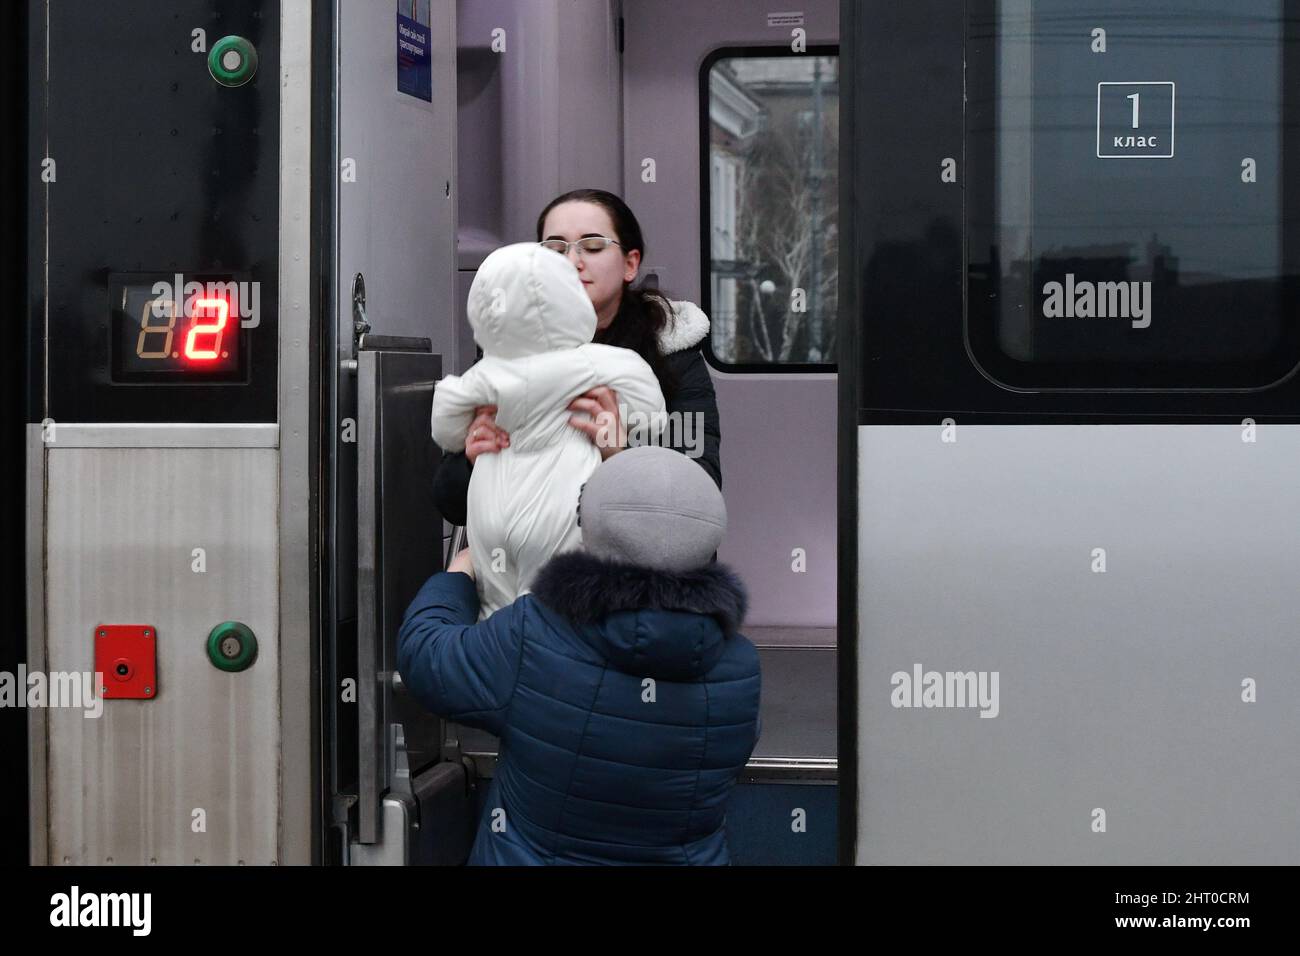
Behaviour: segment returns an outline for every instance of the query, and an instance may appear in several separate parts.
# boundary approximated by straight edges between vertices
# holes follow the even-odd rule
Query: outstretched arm
[[[467,433],[478,406],[496,404],[497,394],[487,375],[482,374],[481,362],[460,376],[448,375],[435,385],[431,419],[432,437],[444,452],[459,452],[464,450]]]
[[[476,624],[480,604],[472,577],[462,572],[441,572],[430,577],[408,609],[398,636],[398,667],[404,682],[416,700],[428,710],[500,736],[504,729],[504,716],[516,683],[522,646],[522,608],[517,604],[508,606]]]

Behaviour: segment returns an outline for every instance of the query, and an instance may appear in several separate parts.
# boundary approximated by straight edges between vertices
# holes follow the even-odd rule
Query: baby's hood
[[[477,270],[468,297],[468,317],[475,339],[486,355],[508,359],[578,347],[591,341],[596,331],[596,313],[574,266],[565,256],[531,242],[506,245],[492,252]]]

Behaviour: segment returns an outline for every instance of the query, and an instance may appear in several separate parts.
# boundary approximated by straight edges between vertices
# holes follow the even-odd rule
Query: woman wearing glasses
[[[655,291],[631,289],[645,249],[639,224],[628,206],[613,193],[582,188],[557,197],[542,211],[537,224],[537,240],[571,259],[597,314],[597,330],[593,342],[631,349],[645,360],[659,381],[669,414],[669,428],[659,442],[693,457],[720,488],[721,484],[719,420],[714,389],[698,345],[709,330],[708,318],[690,302],[672,302]],[[482,405],[471,423],[464,452],[446,456],[435,478],[435,502],[449,522],[465,524],[466,500],[472,465],[479,455],[495,453],[509,444],[509,435],[495,425],[496,408]],[[602,385],[573,400],[571,426],[588,435],[606,460],[626,447],[626,423],[618,421],[618,396]]]

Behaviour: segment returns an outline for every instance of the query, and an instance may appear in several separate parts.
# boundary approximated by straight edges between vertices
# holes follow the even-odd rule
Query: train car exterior
[[[763,678],[763,732],[728,805],[732,860],[744,864],[1279,864],[1300,862],[1297,653],[1300,494],[1300,0],[1191,1],[1159,10],[1125,0],[807,1],[785,12],[746,0],[109,0],[100,4],[22,0],[26,105],[22,437],[25,627],[14,652],[21,683],[41,686],[23,715],[30,864],[408,865],[464,863],[502,753],[500,740],[420,708],[397,669],[397,634],[406,606],[462,539],[435,504],[432,477],[444,460],[428,429],[434,385],[478,360],[465,302],[478,267],[495,247],[534,239],[538,212],[566,190],[592,186],[625,196],[649,239],[637,282],[701,306],[710,327],[697,342],[722,424],[722,482],[730,523],[718,556],[744,579]]]
[[[1184,4],[1159,10],[1126,3],[1007,2],[968,3],[844,4],[846,116],[842,165],[855,171],[843,195],[840,495],[844,527],[856,529],[841,560],[841,666],[841,860],[860,863],[1282,864],[1300,859],[1293,800],[1300,764],[1290,731],[1300,718],[1295,648],[1297,538],[1298,295],[1297,8],[1294,3]]]

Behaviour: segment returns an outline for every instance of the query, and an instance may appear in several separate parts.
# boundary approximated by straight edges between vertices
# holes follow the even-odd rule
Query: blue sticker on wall
[[[396,21],[397,39],[397,71],[398,91],[431,102],[432,98],[431,84],[430,15],[430,0],[398,0]]]

